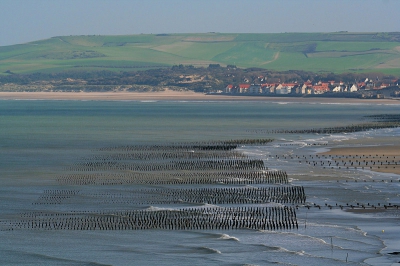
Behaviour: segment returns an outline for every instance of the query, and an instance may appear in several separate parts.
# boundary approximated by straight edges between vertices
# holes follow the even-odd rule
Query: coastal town
[[[167,90],[172,91],[190,91],[209,95],[213,94],[237,96],[322,97],[379,99],[384,98],[400,98],[400,80],[398,76],[379,73],[344,73],[340,74],[330,73],[318,73],[303,71],[276,71],[254,68],[242,69],[232,65],[223,66],[211,64],[207,67],[195,67],[191,65],[182,65],[138,71],[124,72],[100,71],[71,71],[63,73],[41,73],[21,74],[9,73],[0,77],[0,92],[124,92],[158,92]]]
[[[377,82],[367,77],[363,82],[346,83],[342,81],[332,81],[324,82],[320,81],[315,83],[309,80],[305,82],[297,83],[299,82],[289,83],[259,83],[257,84],[243,83],[235,85],[233,84],[228,84],[223,91],[221,90],[216,93],[231,94],[267,95],[270,96],[274,95],[281,96],[290,96],[313,95],[320,95],[324,94],[324,96],[333,95],[331,96],[340,95],[345,95],[349,96],[352,94],[355,96],[363,98],[383,98],[388,96],[399,97],[400,95],[400,79],[395,79],[388,83]],[[261,81],[265,81],[263,76],[257,77]]]

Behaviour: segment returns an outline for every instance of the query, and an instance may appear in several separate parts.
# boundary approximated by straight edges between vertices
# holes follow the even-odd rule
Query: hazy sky
[[[113,35],[151,33],[194,33],[215,32],[238,33],[307,32],[324,32],[345,31],[360,32],[383,31],[400,31],[400,0],[0,0],[0,46],[16,44],[63,35]]]

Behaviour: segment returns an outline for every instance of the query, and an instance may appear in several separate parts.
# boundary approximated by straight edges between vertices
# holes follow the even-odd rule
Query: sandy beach
[[[322,98],[286,97],[274,97],[252,96],[235,96],[198,93],[190,91],[180,91],[167,90],[160,92],[0,92],[0,99],[7,100],[18,100],[16,99],[33,100],[95,100],[118,101],[123,100],[136,101],[156,100],[177,101],[254,101],[305,102],[335,103],[382,104],[400,104],[400,100],[388,99],[363,99],[341,98]]]

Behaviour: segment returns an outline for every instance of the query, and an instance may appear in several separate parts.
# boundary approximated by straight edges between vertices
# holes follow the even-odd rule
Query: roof
[[[239,88],[248,88],[252,85],[249,84],[239,84]]]
[[[329,87],[323,84],[319,84],[321,85],[316,85],[312,86],[313,89],[319,91],[329,91]]]
[[[282,83],[282,86],[291,87],[293,87],[299,84],[296,83]]]

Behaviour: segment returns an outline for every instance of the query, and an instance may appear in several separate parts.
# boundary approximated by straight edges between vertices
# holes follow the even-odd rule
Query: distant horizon
[[[400,8],[400,1],[388,0],[322,0],[318,1],[310,0],[251,0],[247,1],[235,0],[149,0],[145,1],[137,0],[71,0],[67,1],[59,0],[2,0],[0,12],[0,46],[28,43],[34,41],[46,39],[57,36],[104,35],[117,35],[206,33],[212,32],[225,33],[314,33],[347,31],[348,32],[400,32],[397,13]]]
[[[76,37],[83,36],[124,36],[145,35],[159,35],[163,34],[172,35],[198,34],[308,34],[312,33],[318,34],[318,33],[322,34],[327,33],[349,33],[360,34],[383,33],[395,33],[400,31],[366,31],[364,32],[360,31],[356,32],[350,31],[341,31],[321,32],[317,31],[313,32],[307,32],[302,32],[171,32],[149,33],[143,33],[121,34],[81,34],[59,35],[55,35],[47,38],[43,38],[29,41],[24,43],[19,43],[8,45],[0,45],[0,47],[19,45],[27,44],[32,42],[36,42],[53,38],[59,37],[78,36]]]

